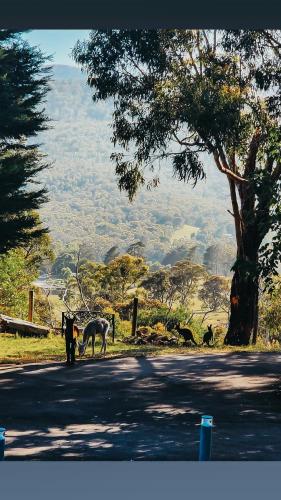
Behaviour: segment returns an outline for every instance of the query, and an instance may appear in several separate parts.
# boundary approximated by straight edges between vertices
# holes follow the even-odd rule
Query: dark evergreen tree
[[[206,267],[206,268],[210,273],[219,274],[219,257],[220,259],[219,250],[219,246],[217,245],[212,245],[208,247],[207,247],[205,252],[204,254],[203,263]]]
[[[110,248],[106,253],[103,260],[104,264],[108,265],[110,262],[120,255],[119,249],[118,246],[114,246]]]
[[[43,228],[35,211],[46,201],[46,190],[39,187],[35,188],[37,174],[47,167],[43,157],[40,153],[37,144],[32,144],[31,140],[41,131],[46,129],[48,120],[42,108],[45,96],[49,88],[48,84],[50,68],[45,65],[47,60],[39,50],[31,47],[21,39],[20,33],[12,30],[0,30],[0,185],[1,189],[0,204],[0,255],[13,248],[24,245],[34,238],[41,237],[48,229]]]
[[[185,260],[189,260],[194,262],[196,261],[197,245],[192,245],[190,246],[187,242],[186,244],[182,244],[171,249],[165,256],[162,262],[162,265],[173,265],[180,261]]]
[[[219,275],[229,275],[232,267],[235,261],[235,249],[229,244],[222,242],[221,243],[217,243],[206,248],[203,259],[203,263],[208,271],[212,274]]]
[[[127,250],[127,254],[138,257],[143,257],[144,254],[145,244],[140,241],[133,243],[129,246]]]

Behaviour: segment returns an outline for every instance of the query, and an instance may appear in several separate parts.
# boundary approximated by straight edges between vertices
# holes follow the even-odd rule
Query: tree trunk
[[[252,344],[255,345],[257,340],[258,327],[259,319],[259,286],[258,289],[258,293],[256,294],[255,315],[255,320],[254,324],[252,340]]]
[[[252,335],[254,344],[256,339],[258,324],[258,296],[259,292],[258,259],[258,252],[261,240],[260,229],[257,223],[255,211],[255,194],[253,188],[250,183],[238,186],[238,191],[240,199],[240,210],[237,201],[237,192],[234,182],[230,180],[230,191],[235,223],[237,248],[237,259],[234,268],[230,297],[230,315],[228,331],[224,340],[224,344],[238,346],[249,345]]]
[[[257,325],[257,312],[258,292],[259,292],[257,279],[250,275],[246,277],[237,269],[236,270],[233,277],[230,298],[230,317],[228,331],[224,340],[225,345],[232,345],[236,346],[249,345],[252,334],[254,342],[255,340]]]

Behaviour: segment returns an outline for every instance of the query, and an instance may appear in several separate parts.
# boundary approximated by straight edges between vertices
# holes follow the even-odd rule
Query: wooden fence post
[[[132,326],[132,336],[135,336],[136,334],[137,323],[138,305],[138,299],[136,296],[133,301],[133,309]]]
[[[64,334],[64,328],[65,318],[65,314],[66,313],[62,312],[62,316],[61,331],[61,335],[63,338]]]
[[[34,303],[34,292],[35,291],[31,290],[29,292],[29,302],[28,317],[28,321],[32,322],[33,321]]]
[[[114,345],[115,337],[115,316],[113,313],[112,318],[112,339]]]

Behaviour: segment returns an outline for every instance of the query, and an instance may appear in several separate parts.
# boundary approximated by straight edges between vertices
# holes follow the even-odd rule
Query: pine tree
[[[9,249],[24,245],[47,232],[47,228],[43,228],[35,211],[46,201],[46,190],[42,188],[35,188],[36,178],[39,173],[47,167],[42,154],[40,154],[37,144],[30,142],[41,131],[46,129],[48,120],[42,107],[46,93],[49,89],[48,85],[50,68],[46,66],[47,58],[36,48],[30,47],[21,37],[20,32],[9,30],[0,30],[0,184],[1,188],[0,205],[0,254],[6,253]]]

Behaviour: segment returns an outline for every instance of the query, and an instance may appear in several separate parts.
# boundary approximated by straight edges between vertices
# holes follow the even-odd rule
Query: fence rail
[[[94,319],[101,316],[101,315],[108,320],[111,324],[112,336],[112,340],[114,344],[115,338],[115,314],[105,313],[103,313],[99,310],[78,310],[76,311],[71,311],[71,314],[75,316],[75,324],[79,327],[83,327],[92,319]],[[61,330],[62,334],[64,334],[65,322],[65,316],[67,313],[67,311],[63,311],[62,314],[62,321]]]

